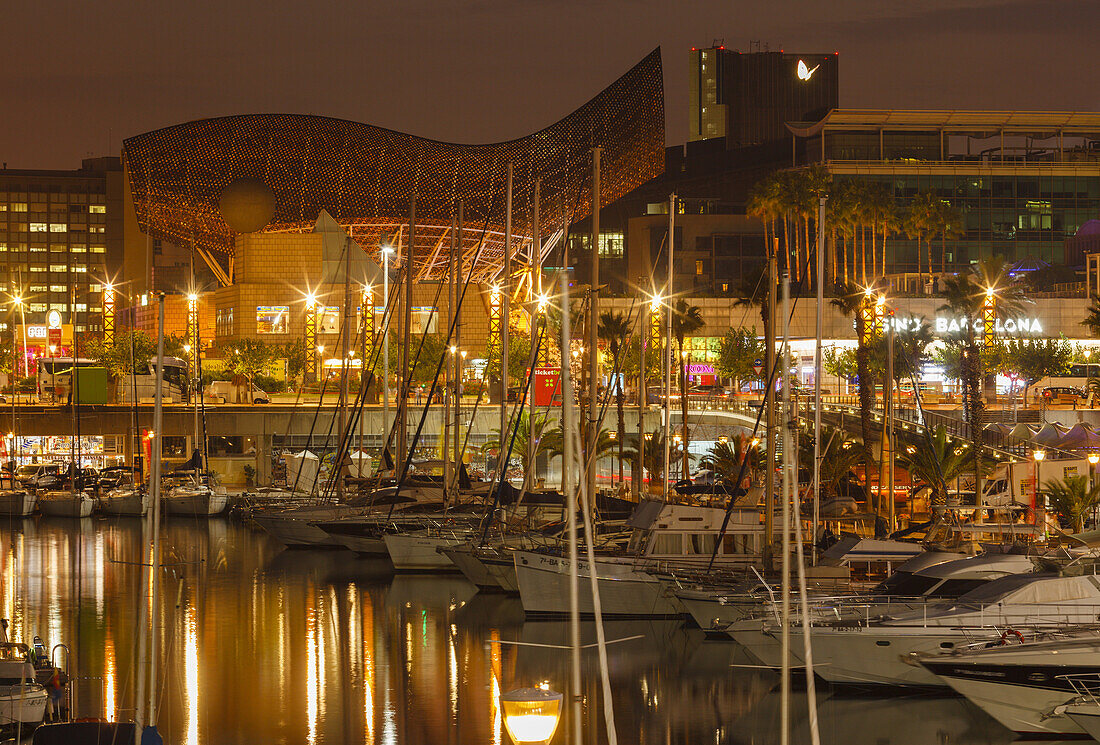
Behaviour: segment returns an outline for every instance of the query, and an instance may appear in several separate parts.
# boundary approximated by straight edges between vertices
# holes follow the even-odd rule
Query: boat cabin
[[[759,560],[763,548],[764,538],[760,509],[733,507],[723,536],[722,527],[726,513],[724,508],[694,506],[653,501],[642,502],[627,522],[627,527],[632,530],[627,551],[655,560],[709,559],[718,545],[716,561],[726,565],[733,563],[748,563]]]

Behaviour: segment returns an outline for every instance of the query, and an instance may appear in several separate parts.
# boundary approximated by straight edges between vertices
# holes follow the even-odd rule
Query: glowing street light
[[[500,701],[505,726],[512,740],[518,745],[547,744],[552,739],[560,720],[563,698],[563,694],[550,690],[547,684],[538,688],[524,688],[511,691],[500,696]]]

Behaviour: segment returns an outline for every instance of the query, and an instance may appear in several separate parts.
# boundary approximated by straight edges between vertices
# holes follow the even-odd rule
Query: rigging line
[[[722,545],[729,523],[736,500],[732,495],[728,501],[719,535],[712,550],[707,566],[707,571],[711,570],[717,555],[718,547]],[[807,280],[806,276],[810,260],[816,257],[816,242],[813,251],[807,251],[807,256],[799,279],[796,284],[799,294],[792,293],[790,314],[789,318],[793,318],[802,289],[803,282]],[[789,364],[789,360],[782,360],[783,354],[775,354],[775,362],[769,371],[765,387],[765,391],[773,390],[776,378],[781,365],[785,366]],[[764,411],[767,398],[765,397],[759,405],[750,440],[756,438]],[[735,484],[740,484],[744,479],[750,458],[744,457],[741,462]],[[767,463],[765,469],[768,478],[773,478],[774,470],[774,463]],[[774,291],[771,287],[768,292]]]
[[[483,530],[479,544],[483,546],[487,540],[488,532],[492,522],[492,517],[500,501],[502,488],[507,476],[507,464],[510,460],[519,429],[517,420],[517,426],[512,429],[508,448],[506,454],[503,447],[503,433],[500,439],[500,446],[498,450],[498,456],[501,460],[500,476],[494,494],[493,505],[482,518]],[[529,390],[534,375],[528,375],[524,388],[523,395],[517,404],[518,409],[521,415]],[[536,354],[542,342],[543,334],[540,329],[536,342],[535,350]]]

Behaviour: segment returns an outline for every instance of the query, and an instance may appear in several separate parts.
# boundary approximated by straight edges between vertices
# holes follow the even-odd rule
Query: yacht
[[[671,616],[684,614],[684,607],[656,573],[677,570],[706,570],[717,546],[714,565],[718,569],[745,568],[759,561],[763,537],[759,509],[734,508],[724,537],[719,541],[726,509],[647,501],[640,504],[625,525],[632,531],[625,550],[599,553],[596,557],[595,568],[603,614],[630,616]],[[569,612],[569,585],[572,569],[567,558],[553,553],[516,550],[513,555],[517,583],[525,613],[560,615]],[[579,559],[575,570],[582,577],[579,601],[581,613],[594,613],[589,578],[591,570],[587,559]]]
[[[459,570],[440,549],[465,543],[473,537],[475,528],[452,527],[454,528],[431,528],[422,530],[392,533],[387,533],[382,536],[387,552],[395,569],[399,571],[450,570]]]
[[[90,516],[95,505],[95,499],[88,493],[82,490],[67,490],[49,491],[45,492],[38,500],[38,508],[41,513],[46,516],[77,518],[84,518]]]
[[[201,480],[190,478],[169,487],[163,499],[164,506],[168,514],[173,515],[200,516],[213,516],[220,515],[226,509],[228,502],[228,495],[223,487],[213,487]]]
[[[103,514],[123,516],[142,516],[146,514],[150,504],[150,496],[147,490],[142,486],[127,485],[109,491],[98,498],[98,509]]]
[[[31,515],[37,504],[38,498],[34,491],[16,488],[0,490],[0,516],[18,517]]]
[[[998,640],[1007,626],[1024,635],[1031,630],[1067,628],[1082,624],[1096,623],[1100,609],[1100,581],[1091,576],[1063,576],[1051,572],[1007,576],[989,582],[953,600],[929,603],[920,608],[877,618],[843,619],[827,624],[815,624],[810,630],[816,673],[832,684],[843,684],[942,687],[944,682],[926,669],[909,663],[907,659],[911,653],[936,654],[978,642]],[[774,637],[778,630],[771,628],[766,631]]]
[[[23,728],[32,729],[44,720],[47,704],[48,694],[44,687],[37,681],[38,674],[34,667],[28,660],[29,649],[25,644],[7,643],[0,643],[0,727],[7,729]]]
[[[1002,633],[1003,641],[994,646],[960,649],[948,654],[916,656],[920,665],[1012,731],[1033,736],[1100,734],[1100,705],[1093,694],[1100,692],[1100,630],[1083,631],[1064,637],[1030,639],[1028,632],[1012,628]]]

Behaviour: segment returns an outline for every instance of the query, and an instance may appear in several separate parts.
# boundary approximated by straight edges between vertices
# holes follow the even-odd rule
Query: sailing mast
[[[457,350],[452,341],[449,363],[446,368],[444,391],[444,405],[442,423],[443,495],[446,503],[450,503],[451,471],[450,443],[451,431],[451,421],[450,416],[455,378],[453,373],[454,359]],[[457,217],[452,215],[447,275],[448,281],[448,328],[453,328],[454,318],[456,311],[455,259],[456,243]],[[457,437],[457,428],[454,435]]]
[[[401,368],[400,373],[402,384],[398,387],[400,399],[397,403],[398,409],[397,436],[398,464],[407,461],[407,437],[408,401],[411,385],[411,372],[409,368],[409,359],[411,339],[411,309],[413,272],[416,235],[416,196],[412,195],[410,199],[409,224],[409,234],[406,253],[402,258],[405,285],[404,290],[404,298],[401,358]]]
[[[530,320],[529,327],[531,343],[531,352],[527,374],[532,377],[538,362],[536,342],[538,325],[541,321],[540,311],[542,283],[540,221],[540,199],[541,179],[535,179],[534,186],[532,208],[531,235],[529,247],[530,261],[532,268],[528,288],[529,296],[533,296],[533,300],[530,304]],[[529,473],[525,471],[524,478],[524,492],[534,487],[536,425],[535,414],[535,395],[534,386],[528,383],[528,412],[527,461]]]
[[[672,299],[674,283],[674,243],[675,217],[677,198],[675,194],[669,196],[669,217],[667,247],[668,251],[668,259],[665,298],[666,309],[664,351],[664,401],[663,405],[664,423],[664,442],[662,495],[664,500],[669,501],[668,484],[670,475],[671,431],[670,421],[671,413],[670,401],[671,393],[671,374],[672,366],[671,351],[672,329]]]
[[[509,321],[510,317],[512,220],[513,192],[513,165],[510,161],[507,166],[505,230],[504,243],[504,263],[503,278],[500,284],[501,304],[500,332],[501,336],[500,390],[498,475],[506,474],[508,464],[504,461],[507,455],[506,439],[507,427],[507,406],[509,375],[508,365],[509,357]]]

